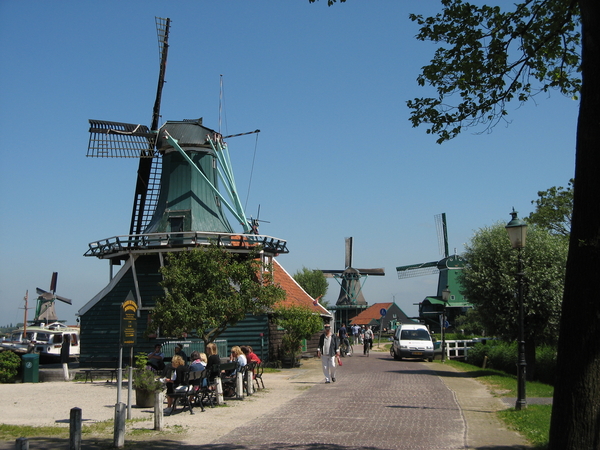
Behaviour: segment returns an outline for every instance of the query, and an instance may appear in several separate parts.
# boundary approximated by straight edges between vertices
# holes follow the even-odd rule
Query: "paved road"
[[[299,397],[275,410],[266,416],[246,424],[209,445],[196,447],[200,449],[241,449],[245,450],[262,449],[314,450],[329,449],[335,450],[358,449],[468,449],[466,420],[453,391],[448,388],[434,370],[435,366],[411,361],[393,361],[387,354],[372,352],[369,358],[359,355],[344,359],[344,365],[338,368],[337,383],[315,385]],[[516,447],[503,447],[499,445],[492,448],[520,448]]]
[[[445,365],[412,361],[395,361],[386,353],[373,352],[369,358],[359,355],[344,359],[344,365],[339,367],[335,383],[325,384],[316,360],[310,360],[300,369],[286,370],[270,376],[265,383],[268,389],[243,402],[233,402],[230,406],[192,415],[185,413],[170,416],[166,425],[187,428],[183,434],[149,435],[148,440],[135,442],[133,435],[126,438],[126,447],[159,450],[185,449],[248,450],[261,449],[308,450],[464,449],[492,450],[528,448],[517,434],[504,428],[495,418],[494,411],[503,408],[501,401],[491,396],[481,384]],[[96,421],[111,418],[115,388],[112,384],[56,383],[34,385],[13,385],[10,390],[26,389],[40,400],[67,388],[62,396],[83,409],[86,420]],[[18,397],[6,404],[12,408],[3,412],[16,423],[29,423],[18,413],[37,413],[19,402]],[[35,438],[30,441],[30,449],[67,449],[68,442],[51,438]],[[112,439],[84,438],[83,449],[96,450],[110,447]],[[152,410],[134,409],[136,418],[147,418],[146,422],[135,422],[135,428],[152,428]],[[60,420],[52,417],[50,422],[65,422],[70,406],[65,404],[64,411],[57,413]],[[14,442],[0,442],[0,449],[13,449]],[[46,396],[37,397],[34,391],[46,389]],[[34,422],[45,423],[40,415]],[[3,391],[3,402],[10,393]],[[70,400],[71,393],[78,398]]]

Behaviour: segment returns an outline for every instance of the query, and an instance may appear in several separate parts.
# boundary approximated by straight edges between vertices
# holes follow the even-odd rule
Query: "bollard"
[[[20,437],[22,438],[18,438],[15,442],[15,449],[18,450],[29,450],[29,443],[28,438],[24,437]]]
[[[69,446],[69,450],[81,450],[82,430],[82,409],[75,407],[70,410],[70,423]]]
[[[118,448],[123,448],[125,441],[125,430],[126,408],[126,404],[120,402],[115,405],[114,433],[113,447]]]
[[[246,379],[247,391],[247,395],[250,396],[253,394],[253,373],[251,370],[247,370],[246,373]]]
[[[223,391],[222,382],[221,378],[218,375],[216,380],[217,396],[217,405],[223,405],[224,403]]]
[[[163,429],[164,418],[163,411],[164,395],[162,391],[157,391],[159,392],[155,392],[154,403],[154,430],[158,431],[162,431]]]
[[[237,399],[239,399],[243,400],[244,398],[243,379],[243,377],[238,373],[236,376],[236,395]]]

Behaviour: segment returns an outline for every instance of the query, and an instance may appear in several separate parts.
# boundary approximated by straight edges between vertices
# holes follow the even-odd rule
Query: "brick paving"
[[[454,395],[438,377],[433,366],[410,361],[391,361],[390,356],[382,353],[372,353],[368,358],[358,354],[343,360],[343,366],[339,367],[335,383],[316,385],[297,398],[264,416],[238,428],[209,445],[197,448],[226,449],[308,449],[312,450],[323,449],[462,449],[466,448],[466,426],[464,417]]]

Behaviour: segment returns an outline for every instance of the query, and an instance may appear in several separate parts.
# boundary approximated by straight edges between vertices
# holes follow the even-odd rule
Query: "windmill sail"
[[[144,158],[140,158],[136,182],[130,230],[130,234],[140,235],[145,228],[149,225],[156,207],[160,192],[160,173],[162,170],[161,159],[159,158],[149,160]],[[164,86],[168,51],[168,42],[170,23],[170,18],[163,19],[157,17],[156,22],[159,45],[160,63],[159,76],[155,101],[153,109],[151,132],[155,132],[159,129],[160,109],[163,86]],[[151,152],[154,148],[154,141],[149,140],[149,149]]]

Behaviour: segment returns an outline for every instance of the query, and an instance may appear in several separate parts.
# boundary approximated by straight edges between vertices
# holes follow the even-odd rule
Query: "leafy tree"
[[[499,336],[507,340],[517,339],[518,333],[518,305],[516,277],[517,259],[517,252],[511,247],[504,224],[499,223],[490,227],[485,227],[477,231],[463,254],[467,264],[460,276],[464,294],[476,308],[478,317],[488,334]],[[533,379],[535,375],[535,347],[540,344],[556,344],[558,332],[568,245],[563,238],[551,235],[547,230],[540,227],[530,226],[528,230],[527,245],[522,251],[524,274],[525,339],[528,369],[527,374],[528,379]]]
[[[427,133],[436,134],[440,143],[456,136],[463,128],[484,124],[488,130],[507,116],[507,103],[514,99],[522,104],[539,93],[554,88],[569,96],[578,96],[581,88],[580,70],[580,34],[576,29],[580,23],[577,3],[558,0],[526,0],[516,6],[514,11],[504,12],[497,6],[477,6],[457,0],[442,0],[443,12],[433,17],[425,18],[411,13],[410,18],[421,26],[417,39],[450,44],[437,49],[430,63],[417,78],[418,85],[428,84],[437,89],[438,98],[418,98],[408,101],[413,125],[428,124]],[[457,105],[448,104],[447,99],[455,95],[461,99]]]
[[[322,328],[323,322],[320,316],[305,307],[299,306],[293,306],[291,307],[279,307],[274,310],[274,320],[278,325],[284,329],[283,344],[284,353],[291,355],[294,360],[299,353],[303,339],[308,339]]]
[[[561,186],[557,187],[553,187],[545,191],[538,191],[539,198],[531,203],[536,205],[536,211],[531,213],[528,218],[528,223],[536,224],[548,230],[553,234],[559,235],[566,238],[570,237],[573,206],[573,186],[574,180],[570,179],[568,188],[566,189]]]
[[[261,314],[285,297],[285,291],[274,283],[270,269],[261,262],[255,250],[248,255],[229,252],[214,245],[206,248],[168,254],[167,263],[161,270],[163,277],[161,285],[165,290],[165,296],[158,299],[152,316],[153,324],[160,328],[163,335],[179,336],[185,333],[195,333],[204,340],[205,345],[213,341],[230,326],[234,325],[248,314]]]
[[[455,321],[455,326],[456,330],[464,330],[464,335],[479,335],[484,336],[488,335],[488,334],[478,311],[473,308],[469,308],[466,313],[457,317]]]
[[[302,270],[297,271],[293,276],[294,279],[312,298],[317,299],[322,298],[326,295],[328,288],[328,284],[326,279],[320,270],[313,270],[303,267]],[[319,300],[324,307],[328,306],[326,302]]]
[[[480,124],[490,127],[502,120],[507,114],[506,103],[512,100],[522,103],[539,93],[554,88],[566,95],[581,98],[576,137],[576,161],[575,176],[577,187],[573,194],[573,214],[558,346],[557,373],[549,446],[550,450],[569,450],[599,448],[600,442],[600,351],[597,344],[600,340],[600,302],[595,300],[597,288],[595,281],[600,260],[600,178],[596,175],[600,169],[600,154],[597,150],[600,133],[600,3],[596,0],[523,0],[515,5],[514,11],[504,12],[498,7],[477,7],[458,0],[442,0],[443,12],[433,18],[411,17],[422,26],[418,39],[450,44],[437,50],[431,64],[425,67],[418,79],[420,85],[430,84],[437,89],[438,97],[416,99],[407,103],[413,110],[411,117],[413,126],[429,123],[428,133],[437,134],[439,143],[455,136],[464,128]],[[454,95],[458,100],[453,107],[448,100]]]

